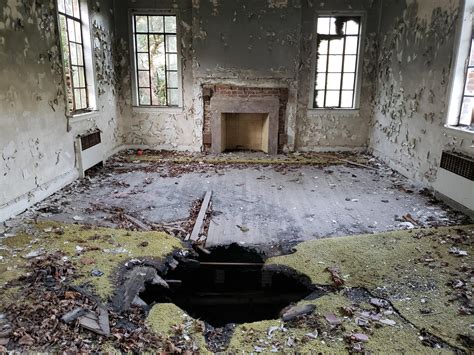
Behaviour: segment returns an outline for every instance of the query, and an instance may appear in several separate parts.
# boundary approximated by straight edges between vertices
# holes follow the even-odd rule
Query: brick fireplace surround
[[[205,151],[210,151],[212,143],[212,123],[211,98],[213,98],[213,102],[217,102],[216,99],[221,98],[225,98],[242,99],[242,105],[248,105],[251,103],[263,102],[259,99],[277,99],[278,109],[278,132],[275,136],[274,132],[272,137],[268,138],[273,141],[276,140],[276,145],[279,152],[287,142],[286,131],[285,116],[288,99],[288,88],[282,88],[249,87],[228,85],[203,85],[202,90],[203,94],[204,108],[203,137],[203,147]],[[251,112],[243,108],[240,112]]]

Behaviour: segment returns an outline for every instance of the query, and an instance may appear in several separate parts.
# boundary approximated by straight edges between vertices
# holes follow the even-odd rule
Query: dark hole
[[[201,256],[198,261],[186,262],[181,262],[175,270],[168,272],[164,278],[169,281],[170,289],[148,284],[140,296],[147,304],[158,303],[174,303],[194,318],[198,318],[215,327],[221,327],[231,323],[243,323],[278,318],[281,310],[290,304],[298,301],[307,296],[311,291],[311,285],[309,279],[305,276],[297,273],[292,269],[276,267],[263,267],[263,258],[258,252],[244,248],[235,244],[227,247],[217,247],[211,250],[212,254]]]

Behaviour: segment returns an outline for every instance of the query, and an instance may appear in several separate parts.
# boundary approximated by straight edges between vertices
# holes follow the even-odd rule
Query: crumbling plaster
[[[446,121],[447,100],[449,100],[448,88],[450,80],[453,50],[459,13],[459,0],[432,1],[428,0],[382,1],[382,11],[377,69],[376,94],[372,103],[373,111],[370,137],[370,146],[375,154],[408,177],[426,184],[432,184],[435,179],[442,149],[456,150],[472,155],[472,141],[447,134],[443,127]]]
[[[101,78],[97,80],[98,91],[97,112],[81,119],[76,118],[68,120],[66,113],[62,67],[55,1],[0,0],[0,193],[0,221],[11,216],[58,189],[76,178],[74,140],[77,135],[90,129],[99,128],[103,133],[102,140],[108,153],[121,143],[121,136],[118,126],[113,80]],[[100,53],[105,42],[112,43],[112,0],[100,0],[89,3],[91,24],[94,28],[93,44],[95,53]],[[96,57],[94,63],[96,72],[104,76],[113,77],[113,64],[111,54],[106,57]]]

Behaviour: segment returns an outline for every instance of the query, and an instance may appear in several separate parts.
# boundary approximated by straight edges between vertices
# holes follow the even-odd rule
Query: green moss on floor
[[[474,251],[471,244],[459,246],[468,252],[468,256],[458,257],[448,252],[453,245],[453,240],[457,240],[460,234],[472,239],[474,231],[473,225],[453,228],[423,229],[418,230],[389,232],[371,235],[334,238],[305,242],[298,245],[294,254],[269,259],[266,263],[286,265],[309,276],[314,284],[332,285],[330,274],[325,268],[334,266],[338,267],[347,287],[363,287],[380,296],[388,298],[403,316],[418,327],[426,329],[449,343],[459,347],[464,347],[458,340],[458,334],[468,334],[473,317],[459,314],[460,302],[451,300],[454,292],[452,285],[453,280],[465,278],[461,271],[463,267],[472,265],[472,255]],[[431,314],[422,314],[421,309],[429,309]]]
[[[161,232],[134,232],[121,229],[98,228],[64,224],[53,222],[42,222],[33,226],[39,231],[39,236],[34,238],[26,233],[0,240],[0,244],[4,249],[0,249],[0,255],[4,257],[0,261],[0,272],[17,265],[15,269],[0,273],[0,284],[3,285],[26,272],[27,260],[23,257],[30,252],[44,248],[49,253],[59,251],[65,254],[71,261],[76,268],[77,279],[74,281],[79,284],[86,283],[90,284],[97,295],[104,299],[112,295],[114,288],[113,272],[121,263],[133,258],[146,258],[161,259],[176,250],[183,248],[181,241],[176,238]],[[97,269],[104,273],[101,277],[92,276],[91,271]],[[148,242],[146,246],[142,246],[144,242]]]
[[[188,341],[193,343],[197,350],[198,349],[201,354],[205,353],[209,353],[206,348],[206,342],[203,333],[204,330],[202,322],[193,319],[179,307],[171,303],[161,303],[153,306],[148,315],[146,321],[147,326],[155,333],[161,336],[170,337],[174,335],[181,337],[185,336],[190,337]]]

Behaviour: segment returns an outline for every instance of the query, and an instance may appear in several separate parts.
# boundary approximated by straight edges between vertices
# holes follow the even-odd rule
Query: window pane
[[[73,66],[72,69],[73,88],[74,87],[79,87],[79,74],[78,67]]]
[[[343,80],[342,89],[345,90],[353,90],[354,88],[354,84],[355,74],[344,74],[343,76]]]
[[[474,38],[471,42],[470,57],[469,66],[474,66]]]
[[[324,73],[318,73],[316,79],[316,89],[319,90],[324,90],[325,86],[326,74]]]
[[[343,50],[344,40],[342,39],[339,39],[335,40],[331,40],[329,44],[329,54],[343,54]]]
[[[463,102],[461,109],[459,124],[464,125],[471,125],[474,105],[474,98],[468,97],[464,97]]]
[[[327,70],[327,56],[323,55],[321,55],[318,57],[317,66],[317,72],[326,72]]]
[[[167,66],[169,70],[177,70],[177,54],[167,54]]]
[[[82,45],[77,44],[76,46],[77,56],[77,61],[78,65],[84,66],[83,58],[84,60],[83,53],[83,49]]]
[[[168,92],[169,105],[174,105],[174,106],[178,105],[178,89],[169,89]]]
[[[65,0],[65,10],[66,14],[67,14],[72,16],[73,14],[73,7],[72,0]]]
[[[353,55],[346,55],[344,58],[344,72],[350,72],[354,73],[356,72],[356,68],[357,56]]]
[[[345,34],[350,35],[358,35],[359,33],[359,26],[357,22],[350,20],[352,21],[348,21],[346,24]]]
[[[80,67],[76,68],[78,69],[79,85],[81,87],[86,87],[85,78],[85,74],[84,67]]]
[[[86,89],[82,89],[80,90],[81,98],[81,109],[84,109],[88,107],[87,100],[87,96]]]
[[[339,91],[327,91],[326,96],[326,107],[339,107],[339,98],[340,94]]]
[[[344,108],[349,108],[353,107],[353,91],[342,91],[341,96],[341,107]]]
[[[339,74],[329,73],[327,79],[327,89],[330,90],[340,90],[341,82],[341,74]]]
[[[166,51],[169,52],[177,52],[176,36],[172,35],[173,36],[166,36]]]
[[[149,105],[151,104],[150,97],[150,91],[147,87],[146,89],[139,89],[139,104],[142,105]]]
[[[329,34],[330,20],[330,18],[326,17],[320,17],[322,18],[318,18],[317,25],[317,33],[320,34]]]
[[[138,52],[147,52],[148,50],[148,35],[144,34],[137,34],[136,37],[136,42],[137,40],[136,46],[137,46],[136,48]]]
[[[137,65],[138,69],[144,70],[148,70],[149,68],[149,60],[148,53],[138,53],[137,56]]]
[[[345,54],[357,54],[358,52],[358,37],[354,36],[348,36],[350,37],[346,37],[346,43]]]
[[[165,32],[170,33],[176,33],[176,17],[174,16],[166,16],[164,17],[165,21]]]
[[[167,84],[168,88],[177,88],[178,86],[178,77],[177,72],[168,72],[167,80]]]
[[[151,62],[150,69],[151,75],[152,95],[153,93],[152,102],[153,105],[166,105],[166,85],[165,74],[166,76],[164,36],[162,35],[150,35],[150,56]]]
[[[76,110],[81,108],[81,98],[80,89],[74,89],[74,107]]]
[[[330,54],[329,58],[328,67],[328,72],[335,72],[339,73],[342,72],[342,56],[331,56]]]
[[[67,21],[68,29],[68,36],[69,41],[76,41],[75,26],[75,21],[69,18]]]
[[[69,47],[70,51],[70,55],[71,63],[72,65],[76,65],[78,64],[77,55],[77,49],[76,44],[72,43],[71,43]]]
[[[74,21],[75,28],[76,40],[78,43],[82,43],[82,39],[81,26],[80,22]]]
[[[149,72],[150,71],[139,71],[138,74],[138,86],[141,87],[150,87]]]
[[[148,32],[147,16],[137,16],[135,17],[136,21],[136,32]]]
[[[160,32],[161,34],[164,30],[163,20],[163,16],[149,16],[149,20],[150,30],[148,31],[155,33]]]
[[[320,54],[324,54],[325,56],[328,52],[328,45],[329,41],[327,40],[321,40],[318,48],[317,51]]]
[[[336,18],[332,17],[330,19],[330,34],[336,34],[336,27],[335,22]]]
[[[63,12],[64,14],[65,10],[64,0],[58,0],[58,10],[59,12]]]
[[[469,68],[467,72],[466,83],[465,88],[464,95],[473,96],[474,96],[474,68]]]
[[[73,11],[73,16],[77,18],[80,18],[79,4],[78,0],[73,0],[73,5],[72,3]]]
[[[316,100],[315,98],[316,107],[324,107],[324,100],[325,96],[324,91],[317,91],[316,94]]]

